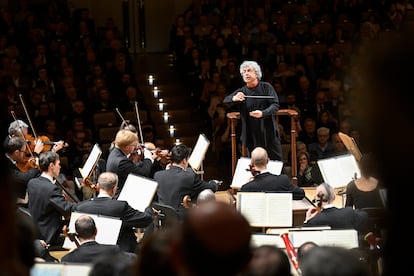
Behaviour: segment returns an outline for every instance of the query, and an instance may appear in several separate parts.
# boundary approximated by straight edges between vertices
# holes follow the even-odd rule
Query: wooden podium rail
[[[297,110],[291,109],[282,109],[277,111],[276,115],[276,119],[278,122],[278,116],[288,115],[291,120],[291,133],[290,137],[291,145],[291,179],[293,183],[297,184],[297,171],[296,148],[296,137],[295,118],[298,114]],[[236,166],[237,158],[236,153],[237,149],[236,132],[236,123],[240,118],[240,112],[229,112],[226,117],[230,119],[232,153],[232,176],[234,176]],[[247,149],[242,145],[241,153],[243,157],[247,157]]]

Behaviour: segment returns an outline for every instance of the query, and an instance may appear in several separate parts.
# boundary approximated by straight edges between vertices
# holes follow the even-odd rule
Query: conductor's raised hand
[[[238,102],[243,101],[245,100],[245,96],[243,92],[237,92],[237,94],[232,97],[232,101],[234,102]]]

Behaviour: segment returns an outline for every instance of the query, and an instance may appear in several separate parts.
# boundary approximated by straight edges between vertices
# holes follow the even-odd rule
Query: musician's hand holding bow
[[[51,150],[51,151],[56,152],[57,152],[63,148],[64,146],[64,141],[57,141],[59,142],[55,142]]]
[[[240,102],[245,100],[245,94],[242,92],[238,92],[237,94],[233,96],[232,101],[235,102]]]

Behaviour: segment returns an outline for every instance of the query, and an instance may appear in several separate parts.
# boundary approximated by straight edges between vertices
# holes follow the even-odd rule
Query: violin
[[[324,194],[322,192],[318,192],[318,195],[317,193],[315,200],[314,198],[313,202],[316,203],[316,209],[317,213],[320,213],[322,209],[322,203],[328,201],[324,198]]]
[[[77,248],[81,245],[80,244],[77,238],[77,233],[73,233],[69,232],[69,229],[67,225],[64,225],[62,231],[64,236],[68,238],[70,241],[74,242]]]
[[[32,156],[30,157],[26,157],[26,160],[23,162],[18,162],[16,165],[19,170],[19,171],[23,172],[27,172],[28,171],[32,168],[36,168],[39,169],[39,167],[37,163],[36,157]]]
[[[185,208],[191,208],[195,207],[193,203],[191,201],[191,197],[189,195],[185,195],[183,199],[182,204]]]
[[[64,148],[69,146],[66,142],[62,141],[55,142],[50,140],[47,136],[43,135],[40,136],[37,136],[37,139],[40,139],[42,142],[44,146],[42,152],[45,152],[50,150],[55,144],[62,143]],[[25,138],[31,151],[33,152],[35,147],[36,142],[36,138],[33,136],[29,134],[26,134],[24,138]]]
[[[253,180],[259,173],[260,175],[260,171],[256,170],[254,165],[253,164],[249,164],[249,169],[245,169],[251,172]]]

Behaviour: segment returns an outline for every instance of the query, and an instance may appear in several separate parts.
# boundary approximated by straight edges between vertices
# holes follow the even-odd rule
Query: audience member
[[[299,266],[300,267],[304,257],[310,251],[315,247],[319,246],[318,244],[312,241],[305,241],[307,242],[303,242],[297,249],[297,259]]]
[[[331,275],[340,276],[368,276],[370,275],[368,267],[362,262],[348,249],[342,247],[326,246],[316,246],[310,250],[307,254],[305,254],[301,263],[301,271],[303,276],[333,276]]]
[[[330,132],[329,128],[323,127],[321,127],[317,129],[317,139],[318,141],[308,145],[308,151],[310,154],[310,160],[312,161],[316,161],[318,160],[327,158],[331,156],[333,152],[333,146],[330,140]]]
[[[292,183],[289,178],[286,174],[276,175],[269,172],[267,168],[268,163],[270,159],[269,158],[265,149],[260,147],[256,147],[252,152],[251,157],[251,162],[250,166],[252,172],[253,170],[254,179],[245,184],[240,187],[240,192],[287,192],[292,193],[292,198],[296,200],[301,199],[305,197],[305,193],[303,189]]]
[[[132,258],[126,258],[125,253],[121,252],[114,254],[106,254],[97,258],[93,263],[90,271],[89,272],[88,276],[134,276],[133,270],[136,260]]]
[[[311,162],[309,155],[307,152],[301,152],[297,154],[298,164],[299,168],[298,169],[297,180],[298,178],[298,185],[301,187],[309,187],[316,186],[322,183],[323,182],[323,178],[318,165],[316,162],[314,163]]]
[[[290,276],[294,274],[291,271],[291,265],[288,256],[284,250],[273,245],[261,245],[253,249],[253,255],[248,265],[248,268],[239,275],[246,276]]]
[[[174,235],[171,247],[171,251],[170,255],[171,265],[176,275],[195,275],[199,276],[208,275],[220,275],[224,276],[237,275],[247,267],[252,255],[251,244],[251,230],[248,221],[232,206],[223,202],[218,201],[205,203],[202,208],[192,208],[178,230],[178,234]],[[210,262],[215,265],[206,265],[206,260]]]

